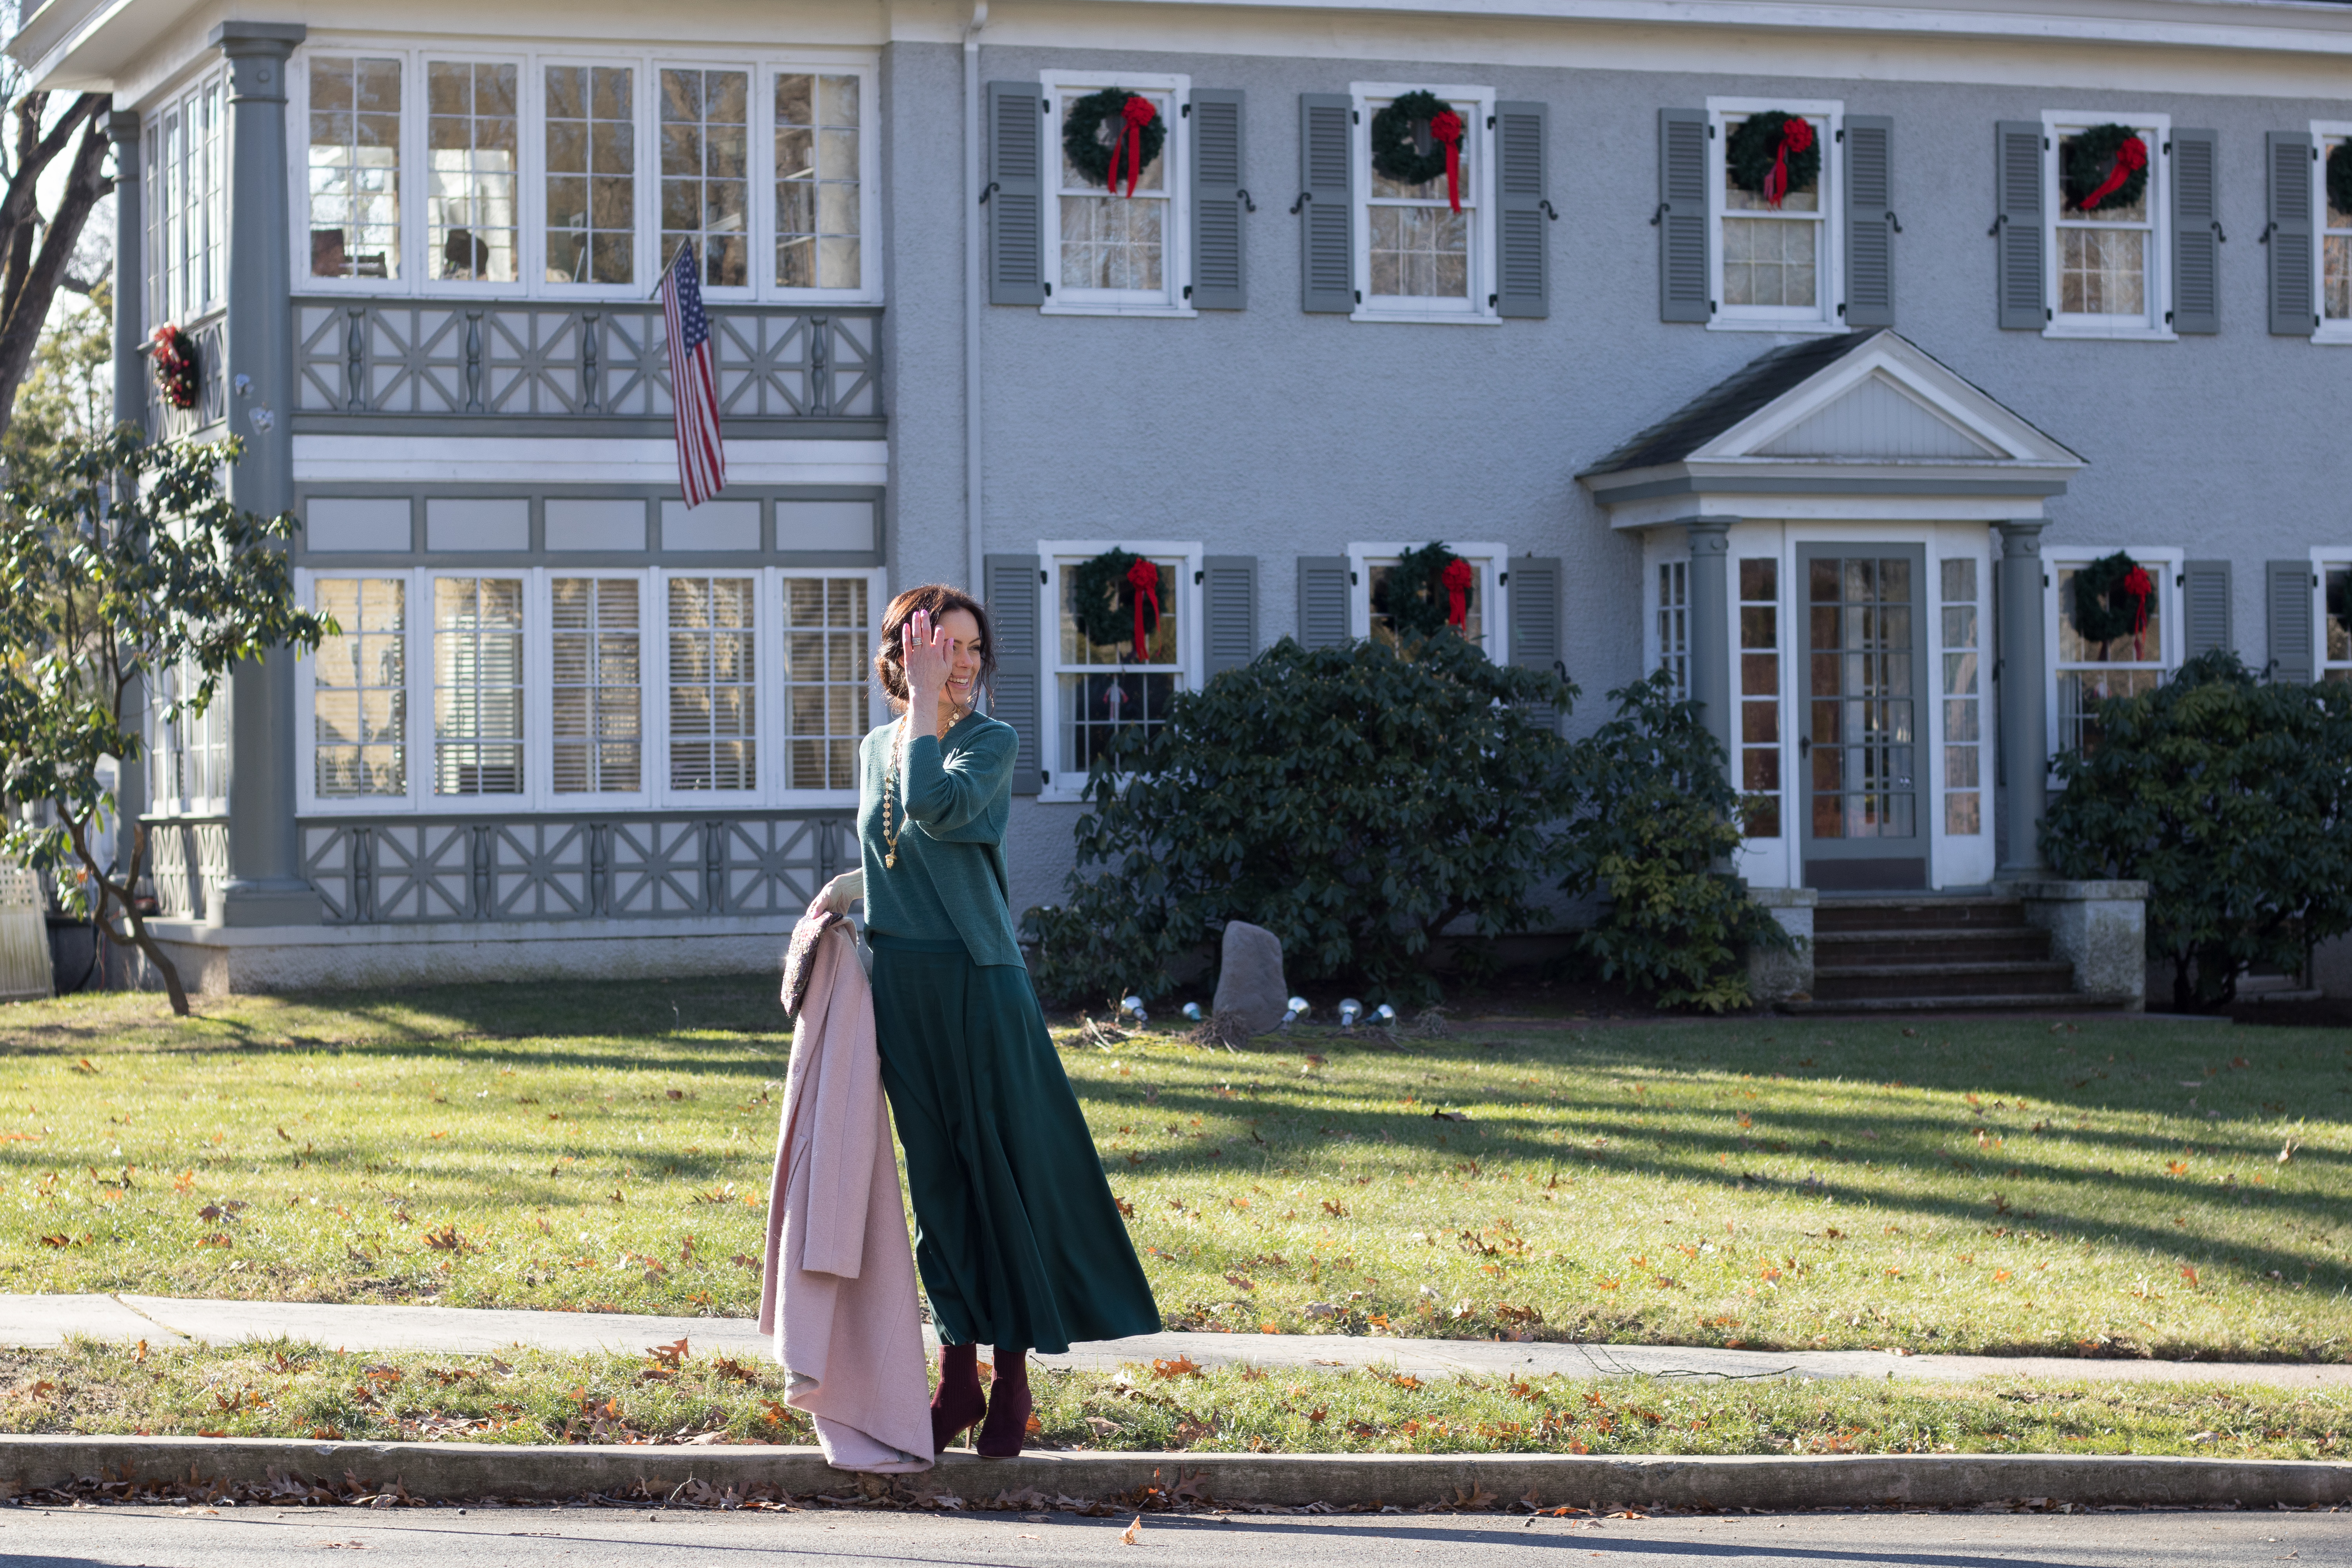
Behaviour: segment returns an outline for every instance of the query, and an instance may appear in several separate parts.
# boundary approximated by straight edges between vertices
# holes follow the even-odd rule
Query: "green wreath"
[[[1131,643],[1136,612],[1136,591],[1128,580],[1128,573],[1141,557],[1115,547],[1074,567],[1071,581],[1072,613],[1078,630],[1095,646],[1120,646]],[[1141,606],[1147,637],[1156,631],[1160,615],[1148,598]]]
[[[2326,194],[2329,206],[2338,213],[2352,213],[2352,141],[2338,142],[2331,151],[2326,163]]]
[[[2075,630],[2087,643],[2103,644],[2134,635],[2137,616],[2137,604],[2125,587],[2128,577],[2140,566],[2126,552],[2119,552],[2078,568],[2074,578]]]
[[[1759,195],[1766,194],[1766,184],[1779,158],[1786,123],[1804,118],[1775,110],[1750,116],[1729,132],[1727,142],[1728,171],[1735,184],[1741,190]],[[1786,157],[1787,194],[1816,188],[1822,163],[1819,134],[1815,134],[1806,147],[1790,151]]]
[[[1108,187],[1114,150],[1124,132],[1124,110],[1129,99],[1143,96],[1112,87],[1072,101],[1065,114],[1063,146],[1066,159],[1088,183]],[[1162,153],[1167,134],[1164,117],[1156,113],[1141,126],[1139,138],[1141,164],[1146,168],[1157,161]]]
[[[1458,557],[1441,541],[1402,552],[1384,581],[1375,584],[1371,606],[1375,614],[1391,616],[1400,637],[1408,634],[1424,637],[1449,628],[1450,594],[1443,579],[1446,569]],[[1465,606],[1475,607],[1475,584],[1465,590]]]
[[[1370,159],[1373,169],[1385,178],[1402,184],[1418,185],[1444,176],[1446,169],[1446,149],[1427,133],[1431,119],[1453,107],[1430,90],[1420,89],[1402,95],[1374,113],[1370,132]]]
[[[2127,125],[2112,122],[2091,127],[2074,135],[2066,163],[2064,184],[2067,206],[2086,213],[2131,206],[2142,198],[2147,184],[2147,146],[2137,131]],[[2140,142],[2140,163],[2125,171],[2123,180],[2091,206],[2084,200],[2108,181],[2127,142]]]

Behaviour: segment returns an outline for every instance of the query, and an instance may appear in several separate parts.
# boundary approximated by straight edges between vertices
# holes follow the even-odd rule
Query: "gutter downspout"
[[[983,279],[982,230],[984,215],[976,206],[965,209],[965,335],[964,356],[966,412],[965,457],[967,584],[970,591],[984,599],[981,338]],[[963,47],[965,189],[977,193],[982,189],[980,46],[979,36],[987,20],[989,0],[974,0]]]

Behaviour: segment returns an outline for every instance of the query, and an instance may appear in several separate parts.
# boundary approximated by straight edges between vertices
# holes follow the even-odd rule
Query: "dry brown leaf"
[[[1139,1544],[1139,1540],[1140,1530],[1140,1515],[1137,1514],[1119,1538],[1121,1544],[1131,1546]]]

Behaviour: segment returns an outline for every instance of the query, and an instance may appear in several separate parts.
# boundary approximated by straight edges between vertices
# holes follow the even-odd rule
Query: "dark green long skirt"
[[[1064,1352],[1071,1343],[1159,1331],[1160,1317],[1024,968],[974,965],[961,942],[918,942],[871,932],[875,1009],[882,1079],[905,1154],[916,1227],[916,1259],[941,1342]]]

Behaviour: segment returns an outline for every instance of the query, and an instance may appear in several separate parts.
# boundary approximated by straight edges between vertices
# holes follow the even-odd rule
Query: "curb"
[[[1688,1457],[1167,1454],[1055,1451],[996,1461],[952,1451],[925,1476],[866,1479],[830,1468],[814,1447],[535,1446],[80,1436],[0,1436],[0,1495],[41,1491],[121,1498],[155,1492],[324,1501],[507,1499],[548,1501],[594,1497],[661,1501],[684,1488],[709,1502],[723,1495],[919,1501],[927,1493],[956,1493],[971,1507],[1014,1493],[1008,1506],[1039,1509],[1085,1500],[1186,1501],[1335,1507],[1454,1505],[1485,1494],[1507,1506],[1530,1495],[1544,1506],[1790,1510],[1967,1506],[2025,1500],[2081,1506],[2323,1507],[2352,1503],[2352,1463],[2050,1455],[1934,1455]]]

